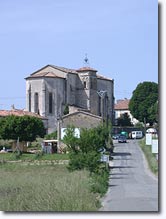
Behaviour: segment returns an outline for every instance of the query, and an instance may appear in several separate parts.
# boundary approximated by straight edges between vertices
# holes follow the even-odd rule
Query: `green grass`
[[[36,156],[36,154],[32,154],[24,153],[20,156],[21,157],[17,159],[14,153],[0,153],[0,162],[3,161],[11,161],[18,160],[27,161],[32,160],[32,161],[36,159],[39,160],[68,160],[69,158],[68,154],[45,154],[42,156]]]
[[[151,147],[150,145],[146,145],[145,143],[145,139],[143,139],[140,141],[140,145],[145,155],[148,162],[149,167],[154,174],[157,175],[158,175],[158,161],[157,161],[154,153],[153,155],[151,151]]]
[[[3,211],[96,211],[100,207],[97,198],[97,194],[91,192],[91,187],[89,175],[88,171],[79,171],[69,172],[65,166],[66,165],[46,166],[26,166],[19,164],[0,164],[0,174],[1,178],[0,185],[0,210]]]

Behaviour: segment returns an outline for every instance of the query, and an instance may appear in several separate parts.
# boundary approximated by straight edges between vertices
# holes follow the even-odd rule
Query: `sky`
[[[25,78],[35,71],[49,64],[77,69],[84,66],[84,59],[86,53],[88,58],[90,67],[95,68],[98,73],[114,80],[114,93],[115,99],[132,98],[132,93],[138,84],[147,81],[152,81],[158,83],[158,0],[34,0],[0,0],[0,81],[0,109],[10,109],[13,103],[15,108],[22,109],[26,107],[26,101]]]

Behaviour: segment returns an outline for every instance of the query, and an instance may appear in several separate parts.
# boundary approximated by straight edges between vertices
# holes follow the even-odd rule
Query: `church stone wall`
[[[57,120],[63,116],[64,109],[66,104],[87,110],[96,115],[102,115],[99,112],[99,97],[97,91],[103,90],[107,90],[108,99],[107,104],[107,110],[110,118],[112,118],[113,108],[113,81],[100,79],[96,77],[96,72],[88,70],[89,71],[79,71],[78,74],[74,73],[69,73],[61,71],[60,70],[50,66],[46,66],[46,67],[38,71],[31,76],[33,77],[28,77],[26,83],[26,104],[27,110],[32,109],[29,111],[35,112],[35,108],[34,99],[35,93],[38,93],[38,104],[40,116],[41,115],[48,118],[49,133],[53,131],[57,128]],[[49,93],[52,93],[52,113],[49,112]],[[31,93],[31,105],[29,102],[29,93]],[[43,73],[49,73],[49,76],[43,76]],[[53,74],[53,77],[50,75]],[[36,77],[35,79],[34,74]]]

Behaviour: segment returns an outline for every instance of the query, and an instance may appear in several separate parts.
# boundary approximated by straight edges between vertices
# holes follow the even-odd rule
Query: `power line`
[[[27,97],[23,96],[25,97],[21,96],[23,97],[0,97],[0,100],[10,100],[21,99],[25,99]]]

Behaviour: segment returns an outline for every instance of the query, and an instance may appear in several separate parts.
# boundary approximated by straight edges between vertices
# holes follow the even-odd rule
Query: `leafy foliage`
[[[57,131],[56,131],[54,132],[53,132],[49,134],[45,135],[45,137],[44,137],[46,140],[57,139]]]
[[[66,129],[66,134],[64,137],[64,142],[68,147],[70,152],[69,156],[70,156],[69,168],[72,170],[80,169],[84,169],[85,168],[91,172],[96,172],[99,170],[100,162],[100,155],[101,157],[100,150],[102,148],[110,148],[110,146],[111,142],[109,138],[110,128],[105,125],[99,125],[98,127],[90,129],[81,129],[80,138],[75,137],[74,132],[74,126],[71,126]]]
[[[117,120],[117,126],[124,126],[122,127],[127,126],[132,126],[131,120],[128,114],[129,113],[125,113],[121,115]]]
[[[106,192],[108,188],[108,184],[109,174],[107,166],[100,161],[101,157],[101,153],[100,152],[102,148],[109,150],[113,147],[112,140],[110,136],[111,130],[111,126],[109,123],[108,127],[105,123],[104,125],[99,125],[98,127],[90,129],[81,129],[80,138],[75,137],[74,128],[75,130],[74,126],[71,126],[66,129],[66,134],[64,137],[64,143],[68,146],[69,150],[69,164],[68,169],[71,170],[80,170],[85,169],[89,171],[90,172],[91,184],[91,191],[102,195]]]
[[[151,124],[152,125],[157,120],[156,117],[156,113],[153,112],[152,108],[156,103],[158,99],[158,84],[154,82],[142,82],[144,83],[140,83],[133,92],[133,94],[129,104],[129,108],[131,112],[132,115],[141,122],[144,122],[144,117],[146,120],[146,122]]]
[[[21,141],[31,141],[35,140],[37,136],[44,137],[45,131],[43,123],[39,118],[27,116],[16,116],[12,115],[6,117],[1,120],[0,121],[0,137],[3,139],[10,139],[17,140],[19,136],[19,140]]]
[[[65,105],[64,111],[64,115],[70,114],[69,113],[69,106],[67,105]]]

